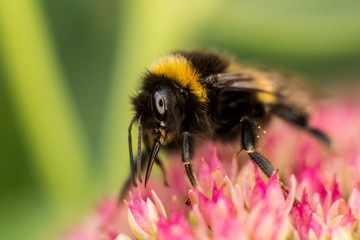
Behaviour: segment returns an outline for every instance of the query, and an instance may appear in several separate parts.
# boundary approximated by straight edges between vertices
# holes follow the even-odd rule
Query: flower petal
[[[157,208],[160,212],[165,218],[167,217],[165,209],[161,201],[157,195],[156,194],[154,190],[151,191],[151,192]]]
[[[132,231],[137,239],[149,239],[152,237],[142,229],[138,224],[130,209],[128,209],[128,222]]]
[[[147,205],[149,214],[149,218],[152,226],[153,227],[153,231],[152,231],[151,235],[155,235],[157,230],[157,224],[159,220],[158,210],[157,210],[155,206],[149,198],[147,198]]]

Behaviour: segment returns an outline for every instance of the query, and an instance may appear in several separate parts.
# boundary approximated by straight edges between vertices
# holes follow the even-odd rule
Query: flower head
[[[128,220],[130,227],[136,238],[141,239],[152,239],[156,237],[157,233],[158,224],[160,216],[158,215],[163,214],[166,218],[166,213],[162,204],[158,199],[154,191],[152,193],[155,200],[158,205],[158,209],[155,205],[148,197],[145,202],[139,193],[136,199],[130,192],[130,202],[126,202],[128,207]]]
[[[298,132],[279,121],[274,121],[265,137],[263,152],[279,170],[269,179],[265,178],[254,163],[244,154],[229,156],[229,148],[218,143],[209,142],[200,148],[193,162],[198,185],[195,189],[189,185],[184,172],[179,171],[180,159],[175,159],[166,166],[170,175],[170,188],[156,187],[157,196],[154,190],[140,193],[135,197],[130,194],[130,199],[126,202],[128,221],[133,236],[139,239],[202,239],[206,240],[215,239],[359,239],[360,199],[360,142],[357,137],[360,132],[360,111],[356,104],[332,102],[320,105],[318,113],[312,121],[312,125],[317,127],[328,133],[333,141],[333,147],[329,149],[305,133]],[[127,239],[131,234],[113,226],[120,223],[112,218],[102,218],[101,239]],[[284,183],[289,189],[288,195],[281,189]],[[150,186],[157,186],[155,182]]]
[[[190,224],[186,217],[184,216],[183,211],[177,211],[176,206],[176,199],[174,199],[174,200],[170,216],[168,219],[166,216],[162,215],[158,224],[158,236],[157,236],[159,240],[165,240],[169,239],[176,240],[190,240],[194,239],[192,232],[192,229]]]

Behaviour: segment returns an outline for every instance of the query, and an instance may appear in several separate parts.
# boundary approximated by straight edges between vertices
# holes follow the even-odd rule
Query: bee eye
[[[166,119],[167,113],[166,93],[162,91],[157,91],[153,93],[152,100],[152,106],[155,116],[159,121],[163,121]]]

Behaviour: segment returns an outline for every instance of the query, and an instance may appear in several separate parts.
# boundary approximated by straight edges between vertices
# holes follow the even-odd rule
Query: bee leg
[[[330,140],[326,135],[326,134],[319,130],[308,125],[308,115],[302,111],[282,104],[276,104],[270,106],[272,112],[278,116],[286,121],[291,123],[307,131],[325,144],[329,146],[331,145],[331,141]]]
[[[124,183],[121,188],[120,194],[118,196],[118,204],[120,205],[123,201],[125,199],[126,195],[130,189],[133,184],[132,183],[132,178],[133,178],[132,174],[129,174],[129,175]],[[140,161],[142,161],[142,159],[146,159],[147,153],[146,151],[143,151],[141,155]],[[145,164],[142,164],[141,167],[141,173],[144,170],[145,166]]]
[[[272,166],[268,160],[259,153],[256,150],[258,146],[259,139],[259,135],[258,135],[256,126],[256,122],[250,120],[250,119],[246,117],[241,120],[242,126],[242,137],[241,142],[243,149],[245,149],[250,157],[260,168],[267,176],[267,177],[271,177],[275,172],[274,168]]]
[[[192,186],[196,186],[196,183],[194,175],[192,170],[191,163],[190,149],[189,138],[189,132],[185,131],[182,134],[182,161],[185,167],[186,173],[189,180]]]
[[[130,178],[132,183],[136,188],[137,184],[135,180],[135,171],[134,160],[132,146],[132,137],[131,133],[132,127],[135,121],[137,120],[136,117],[134,117],[131,122],[128,128],[128,140],[129,152],[130,166],[131,178]]]
[[[242,138],[241,140],[242,148],[245,149],[250,157],[256,164],[265,174],[269,179],[276,171],[268,160],[258,152],[256,151],[258,146],[259,138],[259,136],[257,131],[257,127],[256,121],[250,119],[246,117],[241,120],[242,126]],[[288,195],[289,191],[286,186],[281,182],[283,181],[279,181],[281,187],[285,194]],[[295,205],[298,205],[300,203],[296,198],[295,201]]]

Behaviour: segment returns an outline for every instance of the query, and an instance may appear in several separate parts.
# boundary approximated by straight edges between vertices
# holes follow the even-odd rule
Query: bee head
[[[143,127],[144,133],[154,139],[160,137],[160,144],[165,145],[173,140],[173,138],[178,137],[181,126],[183,115],[182,103],[185,99],[179,87],[168,79],[166,77],[148,73],[144,79],[141,91],[137,96],[132,99],[132,102],[136,112],[137,116],[141,117],[141,122]]]
[[[146,187],[151,171],[151,170],[161,145],[165,145],[171,142],[175,139],[180,139],[181,133],[181,126],[184,115],[184,110],[182,106],[186,106],[186,92],[179,87],[175,82],[165,76],[148,72],[143,79],[141,88],[139,94],[132,98],[132,103],[136,114],[133,119],[133,123],[137,118],[139,122],[139,142],[138,146],[141,146],[141,136],[143,133],[147,137],[148,143],[153,142],[153,146],[151,152],[146,173],[145,184]],[[141,161],[137,160],[138,169],[137,171],[139,175],[141,172]],[[130,152],[132,152],[131,147],[131,140],[129,140]],[[138,150],[138,155],[141,155],[141,147]],[[132,166],[132,175],[134,175],[134,171]],[[131,124],[129,127],[131,133]],[[130,159],[131,164],[133,164],[131,158]],[[142,127],[140,132],[140,126]]]

